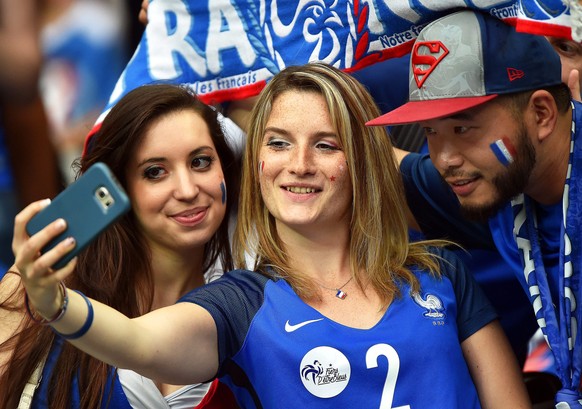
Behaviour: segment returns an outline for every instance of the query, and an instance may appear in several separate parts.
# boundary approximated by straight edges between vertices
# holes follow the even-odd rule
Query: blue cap
[[[496,18],[482,12],[463,10],[443,17],[432,22],[421,31],[412,48],[409,75],[409,102],[402,106],[368,122],[367,125],[397,125],[445,117],[479,105],[500,95],[537,89],[562,83],[560,57],[543,36],[516,32],[515,28]]]

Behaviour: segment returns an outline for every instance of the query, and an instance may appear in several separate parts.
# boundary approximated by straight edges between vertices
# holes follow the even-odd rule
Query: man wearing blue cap
[[[557,408],[582,408],[582,398],[578,392],[582,367],[582,321],[582,150],[582,104],[572,101],[568,86],[562,83],[560,59],[544,37],[521,33],[497,19],[475,11],[460,11],[430,23],[419,35],[412,49],[408,103],[372,121],[367,125],[393,125],[418,122],[425,129],[431,158],[413,154],[402,157],[401,168],[411,209],[424,234],[446,236],[461,243],[481,241],[484,248],[492,241],[517,275],[532,303],[537,320],[554,354],[556,371],[563,385],[556,398]],[[484,220],[487,224],[469,220]]]

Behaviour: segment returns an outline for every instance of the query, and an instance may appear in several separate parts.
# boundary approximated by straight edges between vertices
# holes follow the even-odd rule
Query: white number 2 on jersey
[[[394,348],[387,344],[376,344],[369,349],[366,354],[366,365],[368,369],[374,368],[378,368],[378,357],[385,356],[388,361],[388,370],[383,390],[381,402],[379,409],[411,409],[410,405],[406,405],[397,407],[392,407],[394,393],[398,375],[400,363],[398,355]]]

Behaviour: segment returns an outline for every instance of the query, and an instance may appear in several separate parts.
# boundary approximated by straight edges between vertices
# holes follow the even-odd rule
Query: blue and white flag
[[[188,84],[205,103],[218,103],[257,95],[271,77],[287,66],[306,63],[314,60],[326,62],[346,71],[354,71],[379,61],[408,53],[419,31],[429,22],[460,7],[486,11],[523,31],[570,38],[570,7],[561,0],[269,0],[150,0],[148,12],[149,23],[133,56],[118,81],[105,110],[97,122],[99,124],[112,106],[127,92],[140,85],[157,82]]]

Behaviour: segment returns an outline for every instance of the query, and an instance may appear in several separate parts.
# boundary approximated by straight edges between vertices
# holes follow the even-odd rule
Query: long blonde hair
[[[439,275],[439,261],[427,249],[428,242],[410,243],[408,237],[408,229],[405,213],[405,198],[401,179],[388,134],[383,127],[365,127],[367,121],[380,115],[378,108],[365,88],[350,75],[323,63],[310,63],[305,65],[288,67],[275,76],[263,90],[251,114],[246,148],[244,157],[238,219],[234,240],[235,265],[244,267],[250,253],[255,257],[254,269],[268,275],[268,267],[272,268],[276,275],[286,279],[299,295],[306,298],[318,297],[318,291],[311,278],[298,271],[292,271],[288,257],[276,231],[275,221],[268,211],[262,198],[259,184],[258,157],[266,125],[274,102],[278,96],[290,90],[319,93],[326,100],[332,122],[337,132],[340,146],[345,154],[353,191],[350,245],[350,263],[356,282],[361,286],[364,281],[372,285],[386,304],[396,296],[400,296],[399,284],[408,283],[414,292],[419,290],[418,280],[411,271],[413,264]],[[429,242],[440,246],[443,242]]]

